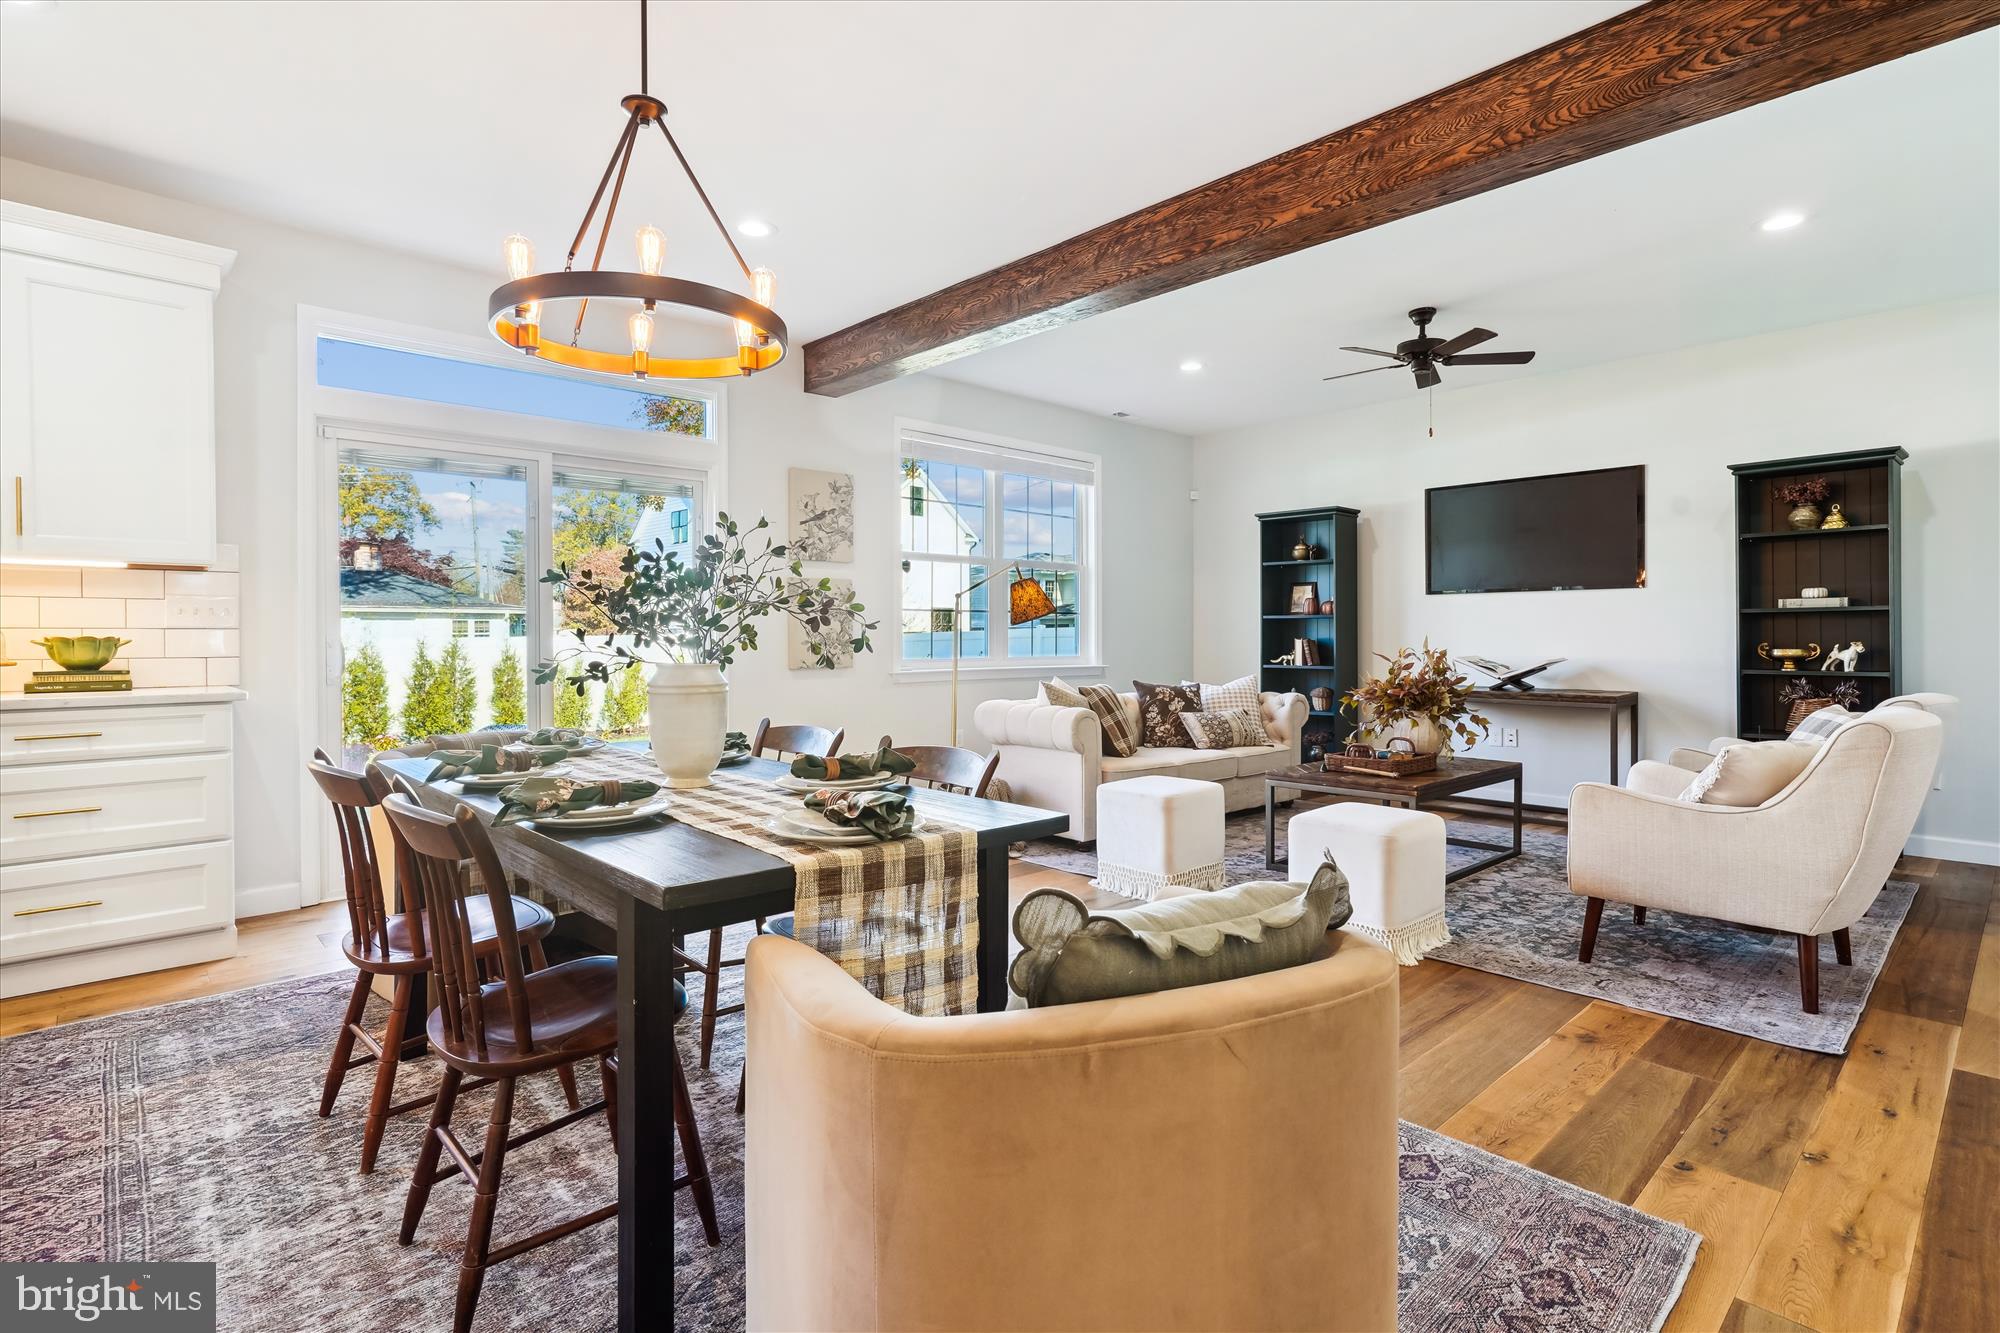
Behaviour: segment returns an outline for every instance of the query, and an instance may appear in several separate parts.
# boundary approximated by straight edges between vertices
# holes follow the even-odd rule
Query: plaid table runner
[[[772,816],[801,808],[802,796],[780,790],[765,780],[723,769],[709,788],[665,791],[671,818],[747,845],[790,863],[796,874],[795,938],[832,958],[877,997],[909,1013],[926,1017],[974,1012],[977,998],[977,834],[926,815],[932,830],[908,838],[853,847],[819,847],[776,839],[759,826]],[[582,778],[662,778],[647,752],[612,748],[571,759],[563,770]]]

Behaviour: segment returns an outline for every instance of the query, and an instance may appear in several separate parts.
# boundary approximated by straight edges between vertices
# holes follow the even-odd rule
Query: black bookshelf
[[[1302,736],[1302,753],[1307,757],[1343,743],[1353,724],[1337,701],[1358,683],[1358,632],[1357,509],[1332,506],[1259,514],[1260,606],[1259,679],[1262,690],[1309,693],[1319,687],[1333,691],[1335,708],[1311,710]],[[1294,583],[1314,583],[1316,602],[1334,601],[1334,613],[1294,614],[1289,598]],[[1307,666],[1277,664],[1273,659],[1291,652],[1297,639],[1309,639],[1316,647],[1319,663]],[[1304,541],[1314,552],[1301,560],[1293,552]]]
[[[1783,737],[1790,706],[1779,697],[1784,687],[1803,680],[1823,695],[1839,682],[1851,680],[1859,689],[1861,710],[1901,693],[1900,472],[1907,451],[1892,447],[1734,465],[1738,554],[1737,732],[1749,740]],[[1832,491],[1821,512],[1838,502],[1849,526],[1836,529],[1791,529],[1790,506],[1775,499],[1774,491],[1783,484],[1824,476]],[[1799,670],[1785,671],[1757,654],[1757,645],[1806,648],[1817,642],[1823,653],[1857,639],[1867,645],[1852,674],[1818,670],[1823,657],[1804,662]],[[1850,598],[1848,607],[1779,608],[1778,599],[1799,597],[1804,587],[1827,587],[1830,595]]]

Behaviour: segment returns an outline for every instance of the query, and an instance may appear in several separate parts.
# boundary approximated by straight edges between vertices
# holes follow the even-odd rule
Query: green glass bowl
[[[102,668],[116,656],[119,649],[132,641],[114,636],[52,636],[31,641],[36,645],[43,647],[51,659],[65,671],[92,671]]]

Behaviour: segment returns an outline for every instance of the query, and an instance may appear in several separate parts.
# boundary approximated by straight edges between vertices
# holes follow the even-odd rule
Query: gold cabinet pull
[[[90,731],[86,732],[56,733],[18,736],[14,739],[20,742],[31,742],[94,738],[100,738],[104,734],[100,731]]]
[[[18,910],[13,913],[16,918],[99,906],[103,905],[101,900],[87,900],[73,903]]]
[[[12,816],[15,820],[34,819],[70,815],[76,815],[100,812],[102,807],[91,806],[36,812],[30,812],[18,813]]]

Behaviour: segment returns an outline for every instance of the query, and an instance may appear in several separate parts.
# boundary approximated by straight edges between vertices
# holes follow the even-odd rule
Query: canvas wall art
[[[857,632],[854,613],[844,611],[835,622],[824,627],[818,639],[833,660],[835,669],[851,669],[855,663],[852,641]],[[815,640],[814,632],[795,618],[787,617],[788,665],[793,670],[820,670],[812,645]],[[843,606],[854,602],[853,580],[836,578],[828,581]],[[787,581],[794,587],[817,584],[820,579]]]
[[[854,481],[851,474],[795,468],[789,470],[790,546],[795,557],[807,561],[846,563],[853,561],[854,519]]]

